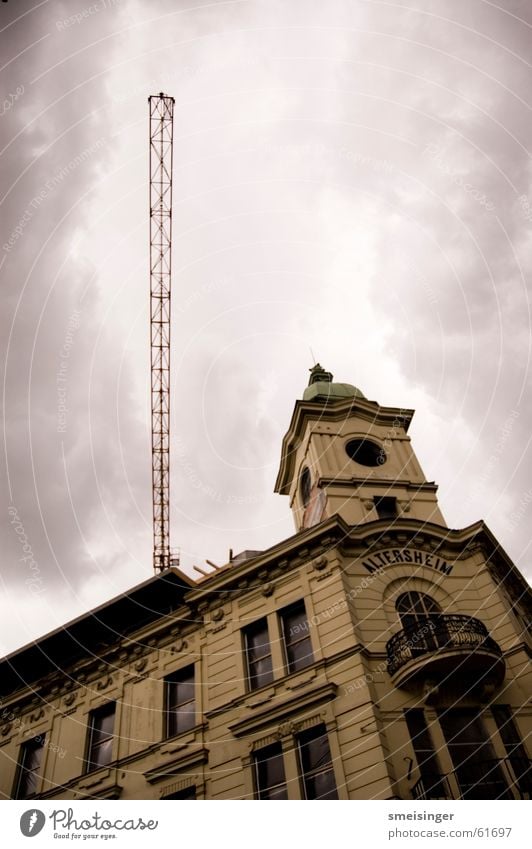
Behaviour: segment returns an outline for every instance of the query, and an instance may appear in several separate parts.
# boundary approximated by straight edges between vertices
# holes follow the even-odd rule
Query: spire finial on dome
[[[308,387],[317,382],[325,382],[330,383],[333,381],[333,377],[332,373],[328,372],[318,363],[317,363],[309,370],[311,374],[310,375]]]
[[[309,383],[303,393],[303,401],[330,402],[335,402],[345,400],[349,398],[356,398],[365,399],[363,393],[356,387],[351,384],[334,382],[332,373],[328,372],[317,362],[310,370],[310,374]]]

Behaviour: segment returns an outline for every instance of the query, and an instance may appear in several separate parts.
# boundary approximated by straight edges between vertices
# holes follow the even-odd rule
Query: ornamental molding
[[[257,732],[269,725],[275,724],[277,733],[279,725],[289,721],[292,714],[335,699],[338,685],[331,683],[291,695],[282,702],[276,701],[270,704],[268,708],[259,712],[255,712],[229,724],[229,729],[235,737],[240,737]]]

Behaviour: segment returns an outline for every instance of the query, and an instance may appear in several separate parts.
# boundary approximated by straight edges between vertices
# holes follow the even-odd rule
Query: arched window
[[[300,481],[300,489],[302,502],[304,507],[308,505],[310,500],[312,483],[310,471],[308,467],[305,467],[301,474]]]
[[[433,598],[423,593],[412,591],[401,594],[396,601],[396,609],[399,614],[403,628],[409,641],[412,654],[434,650],[445,643],[445,628],[440,606]]]
[[[411,591],[401,594],[396,600],[396,608],[403,622],[403,616],[427,617],[436,614],[441,614],[441,609],[438,603],[432,597],[420,592]]]

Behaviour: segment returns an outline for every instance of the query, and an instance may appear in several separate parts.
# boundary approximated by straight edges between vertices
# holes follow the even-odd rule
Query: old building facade
[[[532,730],[530,651],[530,588],[482,521],[462,530],[448,529],[438,507],[436,485],[426,480],[407,434],[414,411],[380,406],[316,365],[302,400],[297,401],[283,445],[276,491],[289,497],[296,525],[296,534],[264,552],[245,552],[197,583],[175,568],[161,574],[3,660],[0,678],[0,791],[2,798],[78,799],[511,799],[530,798],[532,779],[526,741]]]

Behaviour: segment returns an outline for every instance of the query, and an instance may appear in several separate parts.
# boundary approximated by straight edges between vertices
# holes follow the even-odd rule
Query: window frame
[[[278,790],[283,788],[286,795],[284,799],[288,800],[288,787],[287,782],[283,747],[281,742],[276,742],[256,750],[253,753],[253,768],[255,796],[256,800],[272,800],[268,794],[273,790]],[[273,758],[279,758],[282,768],[283,780],[274,784],[266,786],[261,785],[261,780],[260,765]],[[276,750],[270,757],[264,757],[265,752]],[[285,800],[274,797],[274,800],[278,801]]]
[[[89,721],[86,750],[85,763],[85,773],[92,772],[109,765],[113,761],[116,718],[116,712],[117,705],[116,701],[109,701],[92,710],[89,715]],[[95,743],[95,731],[102,731],[96,728],[96,720],[106,718],[111,715],[113,716],[113,727],[111,732],[106,734],[99,740]],[[111,752],[109,760],[102,763],[96,763],[93,757],[94,752],[110,740],[113,741],[111,745]]]
[[[379,520],[386,520],[391,521],[398,518],[399,513],[397,496],[374,496],[373,500],[374,508],[376,511]]]
[[[296,735],[297,749],[298,769],[300,781],[302,797],[305,800],[329,800],[309,794],[308,784],[319,776],[331,774],[333,779],[334,787],[335,799],[339,800],[338,788],[332,755],[329,737],[325,724],[318,724]],[[304,747],[308,747],[312,743],[324,738],[327,744],[329,760],[324,765],[320,765],[310,769],[306,769],[305,762]]]
[[[163,729],[165,739],[169,739],[189,731],[196,726],[197,721],[196,671],[194,662],[178,669],[164,678],[164,716],[163,720],[164,724]],[[186,699],[180,702],[170,705],[171,687],[174,685],[185,684],[185,680],[175,680],[181,677],[184,679],[186,673],[191,671],[192,681],[193,699]],[[192,704],[193,706],[192,715],[189,723],[186,727],[176,730],[172,730],[171,726],[172,718],[177,719],[180,714],[175,712],[177,708]]]
[[[503,744],[507,760],[510,764],[515,777],[515,784],[525,800],[526,794],[532,795],[532,764],[527,752],[526,739],[522,737],[518,727],[512,706],[508,704],[491,704],[491,710],[499,736]]]
[[[278,616],[280,623],[280,628],[282,639],[284,659],[287,674],[292,674],[304,670],[315,663],[314,653],[311,636],[311,631],[305,603],[303,598],[285,607],[278,611]],[[307,626],[306,635],[299,639],[287,642],[287,635],[286,619],[299,608],[302,609]],[[292,646],[299,644],[307,640],[310,650],[303,665],[299,666],[295,665],[290,659],[289,650]]]
[[[445,777],[441,767],[440,758],[423,708],[406,708],[403,713],[407,730],[414,755],[416,765],[427,799],[436,799],[449,798]]]
[[[268,617],[263,617],[246,626],[242,629],[243,649],[245,657],[246,681],[248,691],[251,692],[259,689],[264,686],[270,686],[274,681],[273,658],[268,622]],[[258,627],[263,624],[267,639],[268,653],[256,660],[250,660],[250,650],[249,637],[253,630],[259,630]],[[253,676],[252,664],[257,664],[266,657],[270,658],[270,680],[263,683],[255,683]]]
[[[38,795],[39,781],[42,777],[41,770],[43,766],[44,756],[44,750],[46,746],[46,734],[38,734],[22,743],[19,748],[19,754],[12,797],[15,799],[30,799]],[[30,751],[40,751],[39,761],[36,767],[29,770],[25,767]],[[35,777],[36,790],[28,794],[27,789],[21,796],[21,784],[26,783],[30,773]]]

